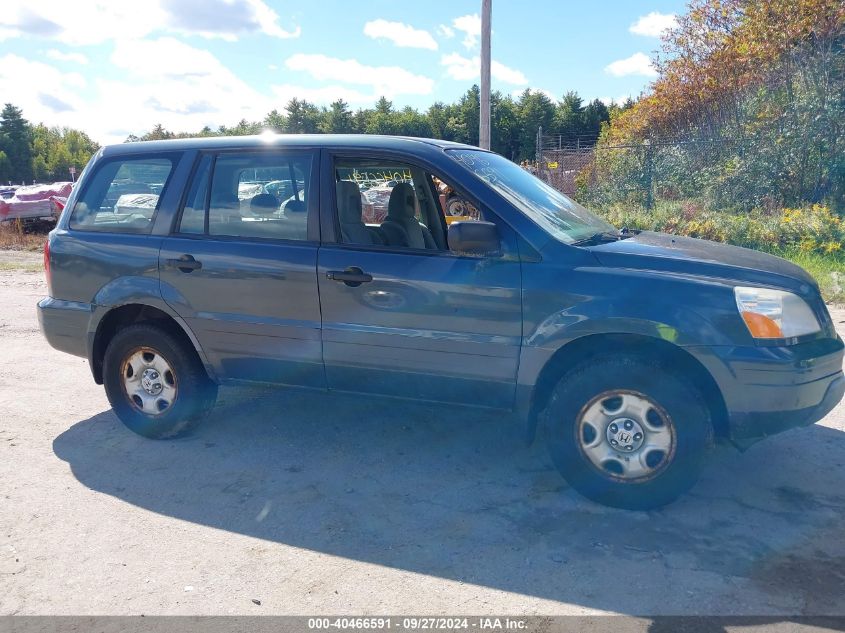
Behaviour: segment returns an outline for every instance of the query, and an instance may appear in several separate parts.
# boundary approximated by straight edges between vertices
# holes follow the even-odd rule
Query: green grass
[[[845,257],[802,251],[794,247],[793,249],[775,249],[772,253],[789,260],[803,268],[813,276],[818,282],[825,300],[830,303],[845,304]]]

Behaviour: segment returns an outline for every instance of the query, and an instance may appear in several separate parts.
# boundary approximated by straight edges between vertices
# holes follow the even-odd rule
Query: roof
[[[322,147],[368,149],[419,150],[421,145],[443,148],[479,149],[469,145],[436,139],[380,135],[344,134],[286,134],[264,133],[260,135],[246,136],[226,136],[143,141],[111,145],[104,148],[103,156],[135,152],[157,152],[243,148],[255,148],[276,146],[308,148]]]

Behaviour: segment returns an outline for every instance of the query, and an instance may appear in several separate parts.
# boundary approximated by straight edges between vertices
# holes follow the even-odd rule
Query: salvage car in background
[[[57,216],[53,198],[66,199],[70,194],[74,183],[68,182],[59,182],[48,185],[40,185],[22,186],[5,189],[0,196],[0,222],[15,220],[25,221],[34,220],[55,220]]]

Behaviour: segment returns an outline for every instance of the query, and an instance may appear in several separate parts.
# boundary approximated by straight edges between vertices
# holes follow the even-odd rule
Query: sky
[[[480,0],[431,0],[415,3],[398,0],[296,0],[4,0],[0,9],[0,102],[16,104],[30,121],[82,129],[100,143],[122,142],[129,134],[142,134],[158,123],[178,132],[263,119],[272,108],[280,110],[295,96],[324,106],[341,97],[354,109],[371,106],[383,94],[399,108],[409,105],[423,110],[435,101],[454,102],[479,78]],[[544,91],[556,101],[571,89],[587,100],[621,101],[645,91],[656,75],[649,58],[660,46],[659,34],[684,10],[684,0],[492,0],[492,89],[516,96],[527,88]]]

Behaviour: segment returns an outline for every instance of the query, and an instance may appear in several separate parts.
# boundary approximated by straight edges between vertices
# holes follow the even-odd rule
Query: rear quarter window
[[[121,233],[149,233],[160,204],[161,197],[168,183],[178,157],[169,155],[119,158],[102,161],[86,180],[68,222],[71,229]]]

